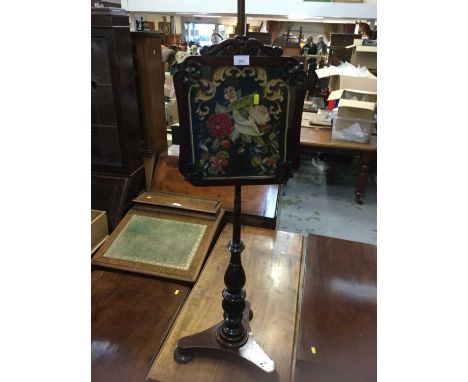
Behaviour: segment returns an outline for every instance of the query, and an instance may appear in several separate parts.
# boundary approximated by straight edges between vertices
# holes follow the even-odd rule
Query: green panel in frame
[[[301,113],[305,92],[306,76],[295,59],[290,57],[281,57],[282,49],[263,45],[260,41],[242,36],[205,48],[201,56],[192,56],[186,59],[180,69],[174,76],[174,82],[178,104],[182,139],[180,149],[179,168],[183,175],[194,185],[275,184],[285,182],[299,166],[299,148]]]

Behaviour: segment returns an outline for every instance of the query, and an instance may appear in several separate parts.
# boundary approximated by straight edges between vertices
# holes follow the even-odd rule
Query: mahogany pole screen
[[[241,239],[241,186],[245,184],[273,184],[284,183],[299,167],[300,126],[306,87],[306,75],[299,67],[298,61],[290,57],[282,57],[282,48],[266,46],[258,40],[240,34],[235,37],[202,49],[201,56],[188,56],[173,77],[178,106],[181,135],[179,162],[179,169],[186,179],[196,186],[235,186],[233,226],[233,237],[228,246],[231,253],[231,259],[224,275],[225,287],[222,293],[223,320],[218,324],[199,333],[179,339],[174,355],[175,360],[180,363],[190,362],[196,352],[214,351],[227,356],[242,358],[266,372],[274,372],[275,364],[256,342],[251,332],[249,322],[254,317],[243,288],[246,279],[241,260],[244,245]],[[245,31],[245,0],[238,0],[238,31]]]
[[[196,186],[205,186],[248,184],[273,184],[284,183],[299,166],[300,127],[305,89],[306,75],[299,67],[298,61],[290,57],[281,57],[282,49],[264,45],[258,40],[244,36],[236,37],[202,49],[201,56],[188,56],[173,77],[177,100],[181,133],[179,168],[186,179]]]
[[[238,13],[237,30],[237,34],[240,35],[246,35],[246,27],[245,6],[245,0],[238,0]]]

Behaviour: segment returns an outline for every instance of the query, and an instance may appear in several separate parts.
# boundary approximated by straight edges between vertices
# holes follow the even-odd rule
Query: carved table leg
[[[359,172],[357,178],[355,189],[355,198],[357,203],[363,204],[363,197],[369,174],[370,166],[373,160],[374,154],[375,153],[366,151],[361,153],[361,160]]]

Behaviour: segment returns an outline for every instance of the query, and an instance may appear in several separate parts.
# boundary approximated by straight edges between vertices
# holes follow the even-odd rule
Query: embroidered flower
[[[230,86],[224,89],[224,98],[230,102],[228,103],[231,103],[237,100],[237,94],[235,88],[231,86]]]
[[[219,171],[223,171],[225,167],[229,166],[228,154],[224,152],[222,152],[210,158],[211,164],[215,169]]]
[[[232,134],[234,128],[232,123],[227,114],[223,113],[216,113],[209,116],[207,123],[207,127],[211,135],[212,135],[218,138],[223,138]]]
[[[251,106],[249,109],[249,120],[254,122],[258,125],[264,125],[271,120],[270,119],[270,118],[268,110],[264,105],[254,105],[256,106]]]

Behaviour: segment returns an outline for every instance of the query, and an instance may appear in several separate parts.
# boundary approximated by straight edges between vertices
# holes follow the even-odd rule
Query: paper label
[[[235,55],[233,56],[234,60],[234,65],[240,66],[249,65],[249,55]]]

